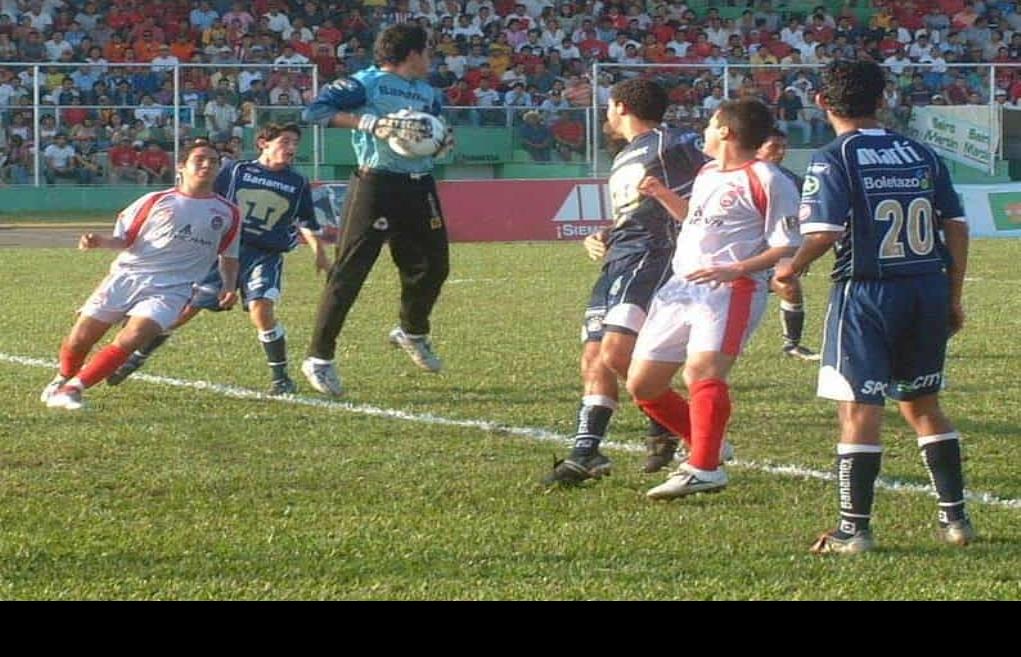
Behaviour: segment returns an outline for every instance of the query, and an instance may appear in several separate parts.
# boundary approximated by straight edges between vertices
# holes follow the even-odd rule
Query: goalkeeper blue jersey
[[[369,113],[381,117],[405,109],[420,111],[439,116],[442,103],[441,93],[423,80],[410,80],[374,66],[357,72],[350,77],[337,79],[322,89],[315,101],[304,110],[303,120],[315,123],[331,116],[339,111],[361,114]],[[385,140],[381,140],[364,131],[353,130],[352,139],[359,167],[409,174],[430,172],[434,165],[432,157],[410,159],[402,156],[392,150]]]

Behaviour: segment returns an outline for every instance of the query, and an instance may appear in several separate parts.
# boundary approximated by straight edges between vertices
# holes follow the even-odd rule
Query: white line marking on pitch
[[[478,429],[487,432],[519,436],[545,442],[568,443],[571,437],[540,428],[510,426],[491,421],[452,419],[425,413],[419,413],[326,399],[291,395],[285,396],[272,396],[256,391],[240,387],[203,381],[193,381],[136,372],[132,379],[165,386],[206,391],[232,398],[265,401],[348,412],[362,415],[444,426]],[[791,465],[776,465],[754,461],[734,460],[730,465],[783,476],[832,481],[836,479],[833,474]],[[1021,499],[1004,498],[988,493],[970,491],[965,494],[969,500],[985,504],[1013,509],[1021,509]],[[932,487],[880,478],[877,488],[935,496]],[[0,353],[0,361],[37,368],[53,369],[58,365],[52,361]],[[608,448],[633,453],[644,452],[644,447],[607,440],[602,444]]]

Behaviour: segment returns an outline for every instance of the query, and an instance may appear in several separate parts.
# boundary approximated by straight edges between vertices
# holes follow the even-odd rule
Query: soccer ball
[[[397,117],[412,119],[424,119],[430,127],[430,135],[415,141],[405,140],[395,135],[388,139],[388,144],[391,149],[403,157],[412,158],[434,157],[447,143],[451,130],[442,119],[427,113],[407,109],[403,109],[396,113]]]

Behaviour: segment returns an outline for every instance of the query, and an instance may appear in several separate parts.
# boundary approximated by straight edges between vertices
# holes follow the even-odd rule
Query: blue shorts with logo
[[[626,255],[605,263],[599,278],[594,285],[585,312],[585,319],[582,330],[582,341],[601,341],[605,331],[618,332],[637,335],[645,321],[648,310],[656,291],[672,274],[672,250],[660,249]]]
[[[882,405],[886,397],[899,401],[907,401],[940,391],[949,329],[949,281],[944,273],[882,280],[852,280],[837,282],[831,291],[825,324],[823,351],[817,394],[822,398]]]
[[[276,302],[280,297],[282,286],[282,273],[284,253],[246,247],[242,244],[239,256],[239,270],[237,284],[244,309],[247,311],[249,302],[259,299],[266,299]],[[220,310],[218,299],[222,286],[222,281],[218,267],[214,266],[207,276],[194,287],[193,295],[189,305],[193,307],[216,311]]]

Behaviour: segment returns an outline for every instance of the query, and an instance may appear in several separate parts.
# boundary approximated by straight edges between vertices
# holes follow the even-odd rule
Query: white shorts
[[[689,352],[719,352],[733,356],[739,356],[762,318],[767,300],[766,285],[762,282],[746,278],[715,287],[705,284],[690,283],[674,275],[658,291],[652,303],[647,320],[639,333],[633,354],[633,359],[680,363],[685,361]]]
[[[141,277],[119,274],[110,274],[95,290],[80,310],[81,314],[111,324],[117,323],[126,316],[147,318],[153,320],[166,330],[176,321],[191,298],[192,284],[180,284],[168,286],[154,286],[150,276]]]

